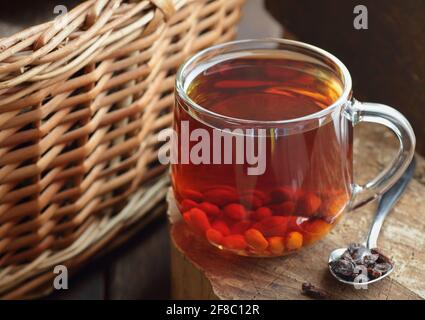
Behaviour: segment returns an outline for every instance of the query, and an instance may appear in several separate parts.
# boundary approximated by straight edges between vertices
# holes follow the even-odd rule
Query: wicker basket
[[[140,222],[145,213],[154,208],[164,197],[167,187],[167,177],[162,174],[165,168],[157,163],[157,133],[170,125],[172,118],[170,111],[173,101],[174,76],[177,68],[185,58],[204,47],[230,40],[234,35],[243,0],[148,0],[144,1],[92,0],[84,2],[58,20],[35,26],[12,36],[0,39],[0,296],[4,298],[24,298],[40,293],[41,288],[50,291],[54,265],[63,264],[69,267],[76,267],[101,250],[123,229],[128,229]]]

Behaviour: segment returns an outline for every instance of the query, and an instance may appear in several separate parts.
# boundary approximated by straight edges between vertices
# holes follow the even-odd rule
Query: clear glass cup
[[[270,257],[284,255],[295,251],[324,237],[339,219],[343,211],[352,209],[371,201],[392,186],[406,169],[414,154],[415,138],[412,128],[404,116],[396,110],[386,105],[360,102],[353,98],[351,74],[340,60],[322,49],[300,42],[278,39],[236,41],[218,45],[199,52],[180,67],[176,77],[173,147],[171,164],[172,184],[176,201],[185,221],[191,230],[218,248],[242,255]],[[360,122],[370,122],[384,125],[394,132],[401,144],[393,162],[375,178],[362,186],[353,182],[353,127]]]

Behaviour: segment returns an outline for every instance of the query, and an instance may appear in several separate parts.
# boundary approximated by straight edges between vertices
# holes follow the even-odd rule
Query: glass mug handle
[[[385,126],[394,132],[398,139],[400,144],[396,157],[388,167],[372,180],[363,185],[353,184],[353,197],[350,205],[350,209],[355,209],[383,194],[386,191],[397,181],[406,169],[410,162],[414,154],[416,139],[412,127],[406,118],[399,112],[395,109],[386,105],[374,103],[363,103],[353,99],[346,107],[344,111],[349,120],[355,125],[361,122],[367,122],[380,124]]]

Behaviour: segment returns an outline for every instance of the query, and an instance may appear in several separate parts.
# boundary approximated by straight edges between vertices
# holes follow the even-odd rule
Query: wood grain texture
[[[350,242],[362,240],[370,223],[376,208],[375,202],[353,212],[347,213],[328,237],[296,254],[285,257],[265,259],[241,257],[223,253],[194,237],[181,221],[171,225],[172,253],[172,285],[174,298],[183,299],[193,298],[200,299],[218,298],[223,299],[308,299],[301,294],[301,284],[308,281],[329,292],[334,299],[421,299],[425,298],[425,223],[423,212],[425,205],[425,158],[417,156],[418,163],[414,179],[409,185],[407,190],[385,222],[378,242],[380,247],[395,260],[396,268],[393,274],[379,283],[369,286],[368,290],[357,290],[339,283],[331,277],[326,266],[329,253],[335,248],[344,246]],[[367,181],[386,166],[394,155],[397,145],[392,133],[378,126],[360,125],[355,129],[355,176],[357,182]]]

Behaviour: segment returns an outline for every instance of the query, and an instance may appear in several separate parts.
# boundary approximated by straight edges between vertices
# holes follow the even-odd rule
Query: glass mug
[[[414,153],[415,137],[409,122],[396,109],[380,104],[359,102],[352,98],[352,83],[350,74],[341,61],[322,49],[300,42],[276,39],[238,41],[222,44],[203,50],[184,63],[177,73],[176,84],[171,165],[172,185],[176,201],[184,220],[192,231],[216,247],[242,255],[267,257],[280,256],[293,252],[322,238],[332,229],[344,210],[355,208],[377,197],[393,185],[407,167]],[[395,160],[377,177],[363,186],[353,183],[353,126],[362,121],[382,124],[392,130],[399,139],[400,147]]]

